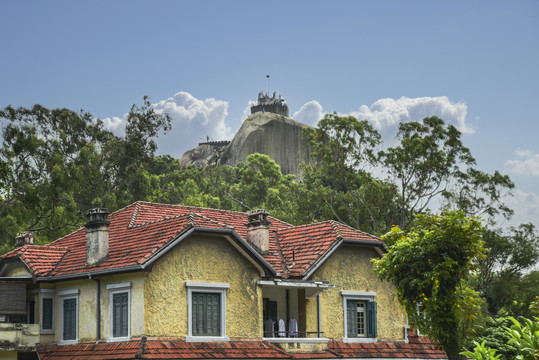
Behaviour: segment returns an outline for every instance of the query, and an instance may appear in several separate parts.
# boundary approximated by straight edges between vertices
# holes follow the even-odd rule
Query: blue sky
[[[527,1],[218,1],[0,1],[0,106],[30,106],[37,103],[47,106],[87,110],[121,132],[122,116],[145,95],[149,95],[159,108],[172,113],[175,129],[159,141],[161,151],[179,156],[208,135],[213,139],[230,137],[239,127],[249,103],[266,87],[265,75],[270,73],[269,89],[282,94],[287,100],[291,115],[312,125],[325,111],[356,115],[373,121],[389,141],[399,121],[417,120],[426,115],[438,115],[464,131],[463,139],[478,161],[478,167],[486,171],[499,170],[510,175],[517,185],[514,198],[508,201],[518,210],[514,223],[532,221],[539,226],[539,48],[539,0]]]

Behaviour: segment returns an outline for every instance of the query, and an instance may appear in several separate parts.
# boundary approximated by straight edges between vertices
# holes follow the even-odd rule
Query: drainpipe
[[[318,336],[320,339],[321,335],[321,302],[320,293],[318,293],[317,298],[317,314],[318,332]]]
[[[101,335],[100,334],[100,320],[101,316],[100,303],[100,291],[101,293],[100,286],[100,280],[99,278],[95,279],[92,278],[91,274],[89,274],[89,279],[95,281],[96,281],[97,292],[96,297],[96,342],[97,344],[100,339]]]

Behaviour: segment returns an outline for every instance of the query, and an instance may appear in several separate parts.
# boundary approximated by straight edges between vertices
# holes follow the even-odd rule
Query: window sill
[[[131,337],[129,336],[127,337],[119,337],[109,338],[105,341],[110,342],[115,342],[130,341],[131,339]]]
[[[55,330],[54,329],[50,330],[45,329],[41,329],[40,332],[41,335],[51,335],[55,334]]]
[[[377,338],[359,337],[357,338],[344,338],[341,340],[345,343],[375,343],[377,342]]]
[[[198,336],[188,336],[185,338],[186,342],[226,342],[230,341],[230,338],[226,336],[222,337],[199,336]]]

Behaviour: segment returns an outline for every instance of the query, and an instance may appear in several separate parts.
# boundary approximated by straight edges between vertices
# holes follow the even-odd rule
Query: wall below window
[[[325,331],[324,338],[344,338],[344,317],[343,302],[341,291],[376,292],[376,296],[373,300],[377,302],[377,319],[378,339],[401,339],[405,336],[403,329],[406,325],[406,315],[397,298],[394,286],[387,281],[381,282],[372,271],[372,265],[370,259],[377,257],[376,251],[371,248],[345,245],[336,250],[313,275],[313,280],[325,280],[336,286],[321,294],[322,322],[322,331]],[[307,304],[307,311],[308,315],[307,322],[308,331],[314,331],[317,323],[316,314],[316,299],[310,299]]]
[[[215,283],[226,283],[231,285],[226,291],[226,336],[233,338],[262,338],[262,289],[256,284],[260,277],[259,271],[225,238],[218,236],[208,237],[194,236],[184,240],[155,263],[147,276],[145,284],[145,313],[146,335],[151,336],[183,337],[188,335],[187,293],[185,281]]]

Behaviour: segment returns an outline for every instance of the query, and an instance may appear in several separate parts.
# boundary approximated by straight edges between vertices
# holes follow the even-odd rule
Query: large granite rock
[[[225,149],[221,158],[221,163],[231,165],[246,161],[247,156],[253,153],[259,153],[266,154],[280,166],[283,174],[294,174],[299,175],[299,165],[303,162],[308,163],[310,160],[310,149],[301,135],[302,130],[306,125],[302,124],[282,115],[265,112],[257,112],[248,117],[243,123],[231,142]]]
[[[246,161],[247,156],[254,153],[266,154],[280,166],[283,174],[293,174],[301,177],[299,166],[302,162],[308,163],[310,159],[310,149],[301,134],[302,130],[306,125],[300,123],[280,114],[265,112],[256,112],[246,119],[230,143],[221,142],[217,143],[202,143],[194,149],[187,151],[182,157],[180,162],[183,167],[192,164],[206,166],[214,154],[214,150],[225,148],[221,155],[221,163],[231,165]]]

